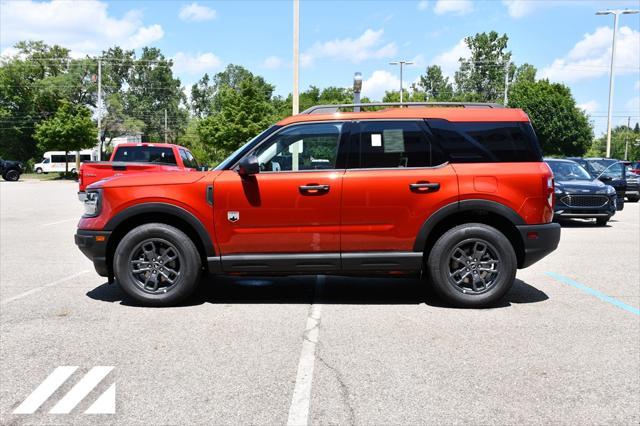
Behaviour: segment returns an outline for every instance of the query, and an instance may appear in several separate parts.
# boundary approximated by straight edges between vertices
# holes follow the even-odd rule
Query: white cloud
[[[577,107],[590,114],[597,110],[598,106],[599,108],[599,104],[596,100],[591,100],[577,105]]]
[[[539,5],[545,2],[526,0],[503,0],[502,2],[507,8],[508,13],[510,17],[517,19],[521,18],[529,14]]]
[[[457,69],[459,68],[459,59],[462,57],[467,59],[470,55],[470,51],[464,39],[461,39],[453,48],[436,56],[433,62],[441,67],[444,75],[452,77]]]
[[[188,74],[200,74],[206,72],[212,73],[211,72],[219,70],[221,67],[221,60],[214,54],[210,52],[200,53],[194,55],[182,52],[178,52],[173,58],[174,66],[174,71],[179,74],[181,73]]]
[[[383,29],[377,30],[367,29],[364,33],[357,38],[336,39],[324,42],[317,42],[302,55],[302,64],[310,65],[315,58],[328,58],[359,63],[369,59],[380,59],[387,58],[396,54],[397,50],[396,44],[392,42],[383,44]]]
[[[585,34],[568,53],[565,57],[555,59],[551,65],[543,69],[541,73],[542,78],[559,81],[570,82],[600,77],[608,74],[610,64],[613,30],[609,27],[599,27],[594,32]],[[637,74],[640,67],[640,32],[625,26],[620,28],[616,43],[616,74]]]
[[[280,57],[276,56],[270,56],[266,58],[265,58],[263,62],[262,63],[262,67],[269,69],[276,69],[280,68],[283,64],[283,60]]]
[[[434,6],[434,10],[435,14],[440,15],[448,13],[453,13],[461,15],[466,14],[472,12],[474,8],[473,2],[470,0],[438,0]]]
[[[640,90],[640,80],[639,80],[635,83],[634,87],[636,90]]]
[[[158,24],[145,26],[140,11],[129,11],[121,19],[109,15],[107,3],[95,0],[76,2],[53,0],[48,2],[22,1],[2,2],[0,18],[0,40],[5,48],[21,40],[43,40],[48,44],[59,44],[72,50],[74,56],[97,53],[116,44],[128,49],[141,47],[161,39],[164,34],[162,27]]]
[[[429,5],[429,1],[427,0],[422,0],[418,2],[417,7],[418,10],[423,11],[427,10]]]
[[[640,97],[636,96],[630,99],[629,100],[625,105],[625,107],[629,109],[631,111],[640,111]]]
[[[400,83],[399,79],[397,76],[386,70],[376,70],[368,79],[363,80],[362,91],[362,97],[368,97],[373,100],[381,100],[383,97],[386,91],[397,90],[398,92]]]
[[[215,18],[217,14],[215,10],[205,6],[202,6],[194,2],[181,8],[179,14],[179,18],[184,21],[191,22],[199,22],[204,21],[211,20]]]

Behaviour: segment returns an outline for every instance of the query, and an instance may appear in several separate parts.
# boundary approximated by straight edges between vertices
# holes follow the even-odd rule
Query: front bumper
[[[82,191],[79,191],[77,194],[80,202],[84,202],[86,198],[86,192]]]
[[[524,255],[519,263],[518,268],[524,268],[530,266],[544,257],[556,249],[560,240],[561,228],[559,224],[553,223],[547,223],[549,224],[529,225],[516,226],[522,238],[524,246]]]
[[[93,262],[95,270],[101,276],[108,277],[112,274],[107,259],[107,246],[111,231],[104,231],[84,230],[78,229],[75,235],[75,243],[85,256]]]
[[[554,208],[554,218],[609,218],[615,215],[616,211],[621,209],[619,200],[616,195],[608,196],[608,201],[603,205],[599,207],[581,206],[574,206],[563,203],[561,200],[557,201]],[[576,196],[576,194],[567,194],[571,196]]]

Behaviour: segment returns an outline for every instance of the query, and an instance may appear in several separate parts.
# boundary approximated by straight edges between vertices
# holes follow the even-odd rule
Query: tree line
[[[100,133],[107,147],[113,138],[129,134],[141,134],[144,141],[157,142],[165,140],[165,113],[167,120],[167,140],[188,146],[202,163],[214,165],[248,140],[278,120],[291,114],[292,96],[275,96],[273,85],[242,66],[230,64],[222,71],[212,75],[206,74],[188,89],[173,73],[173,61],[156,48],[144,47],[139,54],[116,46],[100,53],[103,101]],[[46,150],[74,151],[95,146],[99,136],[94,113],[98,105],[98,57],[72,58],[68,49],[57,45],[50,46],[41,41],[23,41],[15,46],[19,53],[0,62],[0,156],[24,161],[38,157]],[[403,95],[407,101],[445,101],[502,102],[507,84],[508,106],[522,108],[529,116],[538,135],[544,154],[554,156],[578,156],[587,153],[600,154],[602,146],[601,140],[594,140],[592,127],[586,113],[578,108],[569,88],[562,84],[536,78],[536,68],[529,64],[515,65],[511,59],[507,35],[489,31],[465,38],[470,51],[470,58],[460,58],[459,67],[451,81],[437,64],[427,67],[423,75]],[[300,110],[319,104],[352,103],[352,88],[312,86],[300,93]],[[614,153],[619,153],[630,130],[625,127],[614,131]],[[399,101],[399,91],[389,91],[381,99],[386,102]],[[640,148],[632,145],[629,158],[639,158]]]

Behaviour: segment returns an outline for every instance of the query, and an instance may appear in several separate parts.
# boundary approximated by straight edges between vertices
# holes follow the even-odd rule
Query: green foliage
[[[414,91],[410,92],[403,88],[403,102],[423,102],[427,99],[425,93],[418,91]],[[400,94],[399,90],[397,91],[386,91],[384,96],[382,102],[400,102]]]
[[[627,159],[634,161],[640,160],[640,129],[637,131],[626,126],[618,126],[612,129],[611,136],[611,158],[625,159],[625,147],[627,150]],[[585,156],[594,157],[606,157],[606,134],[601,137],[594,140]],[[638,127],[637,122],[635,127]]]
[[[34,139],[38,142],[38,147],[43,151],[47,151],[58,150],[67,152],[72,151],[79,151],[83,149],[90,148],[95,145],[97,137],[97,131],[91,119],[91,112],[87,107],[81,106],[74,106],[67,101],[63,101],[53,116],[37,124],[34,135]]]
[[[433,101],[451,101],[454,93],[453,86],[449,81],[449,77],[444,76],[441,69],[438,65],[433,65],[428,67],[427,67],[425,75],[420,76],[419,81],[413,86],[414,92],[420,92],[423,94],[424,100]]]
[[[555,156],[582,156],[593,141],[593,133],[592,128],[585,113],[577,107],[569,88],[563,84],[551,83],[547,80],[531,81],[523,79],[514,84],[511,88],[509,96],[509,107],[521,108],[527,113],[535,130],[544,154]]]

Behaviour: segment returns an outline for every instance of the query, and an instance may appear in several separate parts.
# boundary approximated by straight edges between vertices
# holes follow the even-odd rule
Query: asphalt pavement
[[[496,308],[479,310],[448,308],[417,279],[320,277],[256,278],[204,278],[198,291],[184,306],[160,309],[136,307],[117,286],[106,284],[72,242],[76,224],[82,211],[73,182],[0,182],[0,424],[284,424],[288,423],[335,424],[640,424],[640,204],[631,202],[604,227],[577,221],[563,227],[559,250],[531,267],[518,272],[515,285]],[[42,394],[31,415],[13,413],[60,366],[79,367],[50,395]],[[85,414],[99,398],[107,396],[115,383],[115,414]],[[102,380],[82,393],[81,383],[97,365],[114,367]],[[67,413],[51,414],[69,394],[80,395]]]

